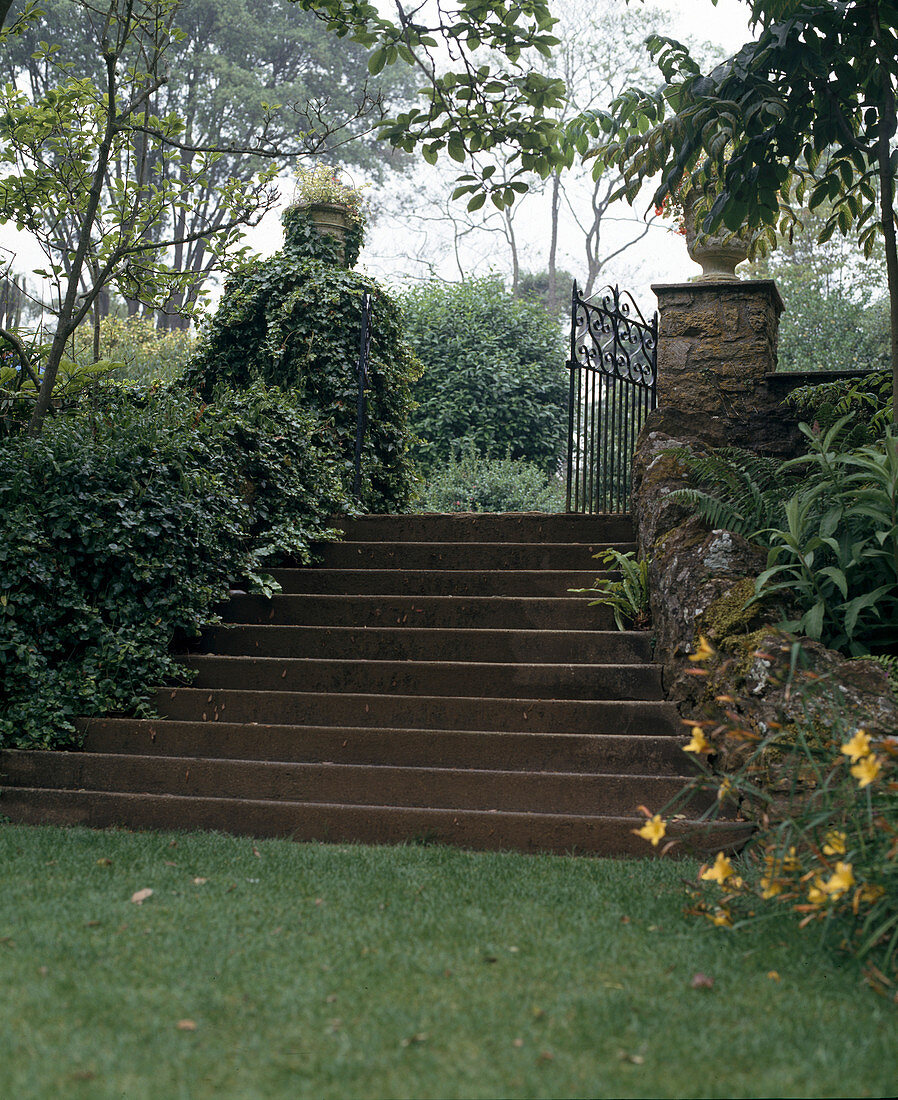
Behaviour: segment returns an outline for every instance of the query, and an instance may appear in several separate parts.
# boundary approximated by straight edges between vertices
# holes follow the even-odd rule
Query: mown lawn
[[[898,1010],[861,984],[857,967],[821,951],[814,937],[783,922],[733,934],[683,915],[682,879],[697,872],[693,863],[477,854],[435,847],[331,847],[208,835],[107,833],[1,825],[0,830],[0,1097],[140,1098],[271,1097],[819,1096],[894,1095],[898,1089]],[[129,899],[146,888],[154,893],[139,906]],[[714,984],[693,988],[696,973]]]

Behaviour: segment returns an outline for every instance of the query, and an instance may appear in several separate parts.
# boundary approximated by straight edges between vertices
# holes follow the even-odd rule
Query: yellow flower
[[[765,876],[760,879],[761,893],[761,897],[765,900],[769,900],[783,892],[783,884],[774,878]]]
[[[717,855],[714,864],[701,872],[701,879],[705,881],[713,881],[722,886],[726,880],[734,874],[734,870],[730,861],[721,851]]]
[[[725,778],[718,789],[717,797],[720,802],[733,790],[733,786],[731,782],[728,778]]]
[[[688,659],[693,662],[702,662],[708,660],[715,655],[715,651],[703,634],[699,636],[699,644],[694,653],[689,655]]]
[[[808,891],[808,900],[813,905],[821,905],[825,903],[828,896],[826,891],[826,887],[821,877],[817,876],[814,880]]]
[[[859,729],[851,740],[841,745],[841,753],[848,756],[853,763],[868,755],[871,751],[871,747],[870,738],[863,729]]]
[[[798,872],[801,868],[801,863],[796,854],[796,850],[795,846],[791,846],[788,851],[787,855],[783,857],[782,863],[782,867],[785,872]]]
[[[877,757],[869,755],[862,759],[850,769],[852,775],[858,779],[859,783],[859,788],[863,789],[872,783],[877,777],[881,770],[881,765]]]
[[[713,747],[710,742],[706,739],[702,730],[699,726],[692,727],[692,738],[690,742],[684,746],[684,751],[688,753],[703,754],[709,753],[713,751]]]
[[[837,862],[835,872],[823,888],[828,895],[835,899],[840,897],[845,893],[855,884],[855,880],[851,863]]]
[[[732,927],[732,921],[730,913],[728,909],[722,907],[715,910],[714,914],[710,918],[715,926],[728,927]]]
[[[824,854],[830,856],[846,854],[846,842],[847,838],[845,833],[837,830],[832,830],[827,833],[823,849]]]
[[[656,847],[660,841],[666,834],[666,824],[659,814],[652,816],[639,830],[631,830],[634,834],[639,836],[646,840],[650,841],[652,845]]]
[[[858,892],[859,900],[866,903],[873,903],[884,895],[885,891],[881,885],[864,884]]]

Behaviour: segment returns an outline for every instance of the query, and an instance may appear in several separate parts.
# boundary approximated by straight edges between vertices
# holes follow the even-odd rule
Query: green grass
[[[822,952],[814,937],[785,921],[733,934],[683,915],[682,878],[695,876],[695,864],[467,853],[438,847],[332,847],[209,835],[108,833],[0,825],[0,1096],[17,1098],[237,1098],[276,1097],[811,1096],[894,1095],[898,1078],[898,1010],[863,986],[856,966]],[[713,977],[712,989],[691,988],[696,971]],[[155,891],[140,907],[129,900],[142,887]],[[177,1029],[188,1018],[196,1030]]]

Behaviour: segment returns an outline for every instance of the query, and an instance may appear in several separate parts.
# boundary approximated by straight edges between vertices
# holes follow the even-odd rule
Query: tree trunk
[[[879,165],[881,217],[889,295],[890,335],[890,361],[892,373],[892,424],[898,427],[898,249],[894,211],[894,183],[890,161],[890,137],[895,131],[895,99],[892,93],[888,106],[884,103],[881,117],[878,159]]]
[[[880,211],[885,253],[889,296],[890,332],[890,360],[892,375],[892,425],[898,428],[898,242],[896,236],[894,205],[894,179],[891,163],[891,141],[898,128],[898,115],[895,92],[891,82],[888,53],[883,45],[877,4],[873,14],[873,29],[882,77],[881,99],[879,105],[879,122],[877,156],[880,187]]]
[[[116,124],[116,56],[111,51],[105,55],[107,74],[106,117],[103,138],[99,147],[90,190],[80,226],[78,244],[67,274],[66,294],[60,306],[56,329],[44,370],[40,388],[27,431],[32,436],[38,436],[52,402],[52,394],[67,342],[79,322],[78,293],[99,208],[106,171],[109,163]],[[92,296],[87,296],[82,310],[86,312],[92,304]],[[96,287],[93,299],[101,288]]]
[[[560,196],[560,170],[556,169],[553,173],[552,181],[550,243],[548,259],[548,292],[547,296],[549,308],[555,311],[557,302],[557,254]]]

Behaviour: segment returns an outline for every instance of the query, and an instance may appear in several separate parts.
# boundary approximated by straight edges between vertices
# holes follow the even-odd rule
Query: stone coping
[[[868,369],[833,371],[784,371],[765,374],[765,381],[775,385],[788,385],[794,388],[801,385],[830,382],[862,378],[871,374],[878,373],[881,368],[868,368]]]
[[[722,290],[736,290],[746,293],[769,293],[779,314],[786,308],[775,281],[771,279],[751,280],[737,278],[733,279],[697,280],[684,282],[651,284],[651,289],[660,300],[661,292],[683,292],[709,294],[718,293]]]

